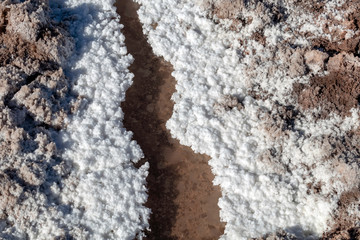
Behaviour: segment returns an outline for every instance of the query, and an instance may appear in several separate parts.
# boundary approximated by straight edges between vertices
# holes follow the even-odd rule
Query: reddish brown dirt
[[[344,51],[353,53],[358,51],[359,49],[360,33],[358,32],[360,20],[360,0],[346,0],[343,4],[339,9],[346,10],[352,9],[349,13],[345,15],[346,20],[342,22],[336,19],[335,16],[329,15],[328,18],[328,24],[325,25],[323,29],[324,33],[332,35],[332,42],[325,38],[315,39],[312,41],[314,46],[318,46],[323,48],[329,51],[338,51],[336,52]],[[334,26],[338,26],[342,26],[342,29],[346,29],[354,31],[356,33],[350,38],[346,38],[346,32],[339,30],[335,30]],[[307,5],[311,6],[310,4]]]
[[[224,224],[220,222],[219,211],[217,203],[221,193],[219,188],[213,186],[212,181],[214,177],[208,164],[209,157],[194,153],[190,148],[180,145],[178,141],[172,138],[165,126],[166,121],[172,116],[173,103],[170,99],[175,89],[175,79],[171,76],[172,66],[161,58],[154,56],[151,48],[142,32],[142,28],[136,13],[138,5],[129,0],[118,0],[116,5],[121,18],[121,22],[125,27],[123,31],[126,38],[126,45],[130,53],[134,56],[135,60],[130,70],[135,75],[133,84],[126,94],[126,100],[122,105],[125,115],[124,126],[134,133],[134,138],[142,148],[145,156],[143,162],[150,162],[149,175],[147,179],[149,192],[147,207],[151,208],[152,212],[150,223],[151,232],[147,233],[147,239],[218,239],[224,230]]]
[[[303,110],[312,109],[317,107],[321,107],[317,117],[322,118],[326,118],[331,112],[344,116],[350,115],[350,109],[358,107],[360,98],[360,76],[359,72],[360,66],[360,59],[350,54],[340,53],[330,58],[327,64],[327,69],[330,73],[325,76],[315,76],[311,78],[309,85],[297,84],[294,85],[294,92],[298,97],[298,101]]]
[[[360,200],[360,191],[357,187],[347,192],[344,192],[341,196],[338,205],[337,222],[331,231],[324,233],[323,239],[340,240],[346,240],[350,239],[359,240],[360,238],[360,229],[356,223],[358,219],[355,217],[348,217],[347,207],[351,204],[357,204]]]

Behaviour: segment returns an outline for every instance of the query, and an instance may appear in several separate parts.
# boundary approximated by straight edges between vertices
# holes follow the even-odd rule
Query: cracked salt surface
[[[320,76],[328,74],[321,66],[311,66],[310,75],[304,62],[305,53],[312,50],[312,38],[304,37],[306,33],[312,33],[315,37],[324,36],[331,38],[322,31],[323,17],[330,14],[344,20],[340,10],[335,10],[340,4],[335,1],[325,1],[325,12],[318,18],[314,16],[307,17],[306,9],[289,1],[283,3],[285,14],[281,15],[283,11],[276,1],[266,1],[259,3],[250,2],[248,8],[244,7],[241,12],[248,23],[238,31],[229,31],[232,21],[217,19],[201,7],[205,1],[145,0],[136,0],[142,5],[138,12],[146,34],[155,54],[162,56],[174,66],[173,76],[177,79],[176,92],[172,98],[175,102],[173,115],[167,123],[172,135],[180,140],[180,143],[191,147],[195,152],[204,153],[212,157],[209,163],[215,176],[214,184],[221,185],[222,195],[219,201],[221,220],[227,222],[224,235],[220,239],[243,239],[262,236],[281,229],[301,239],[315,239],[333,227],[340,195],[358,184],[358,165],[343,159],[328,155],[332,147],[326,139],[339,138],[358,128],[358,109],[354,108],[345,118],[333,113],[330,117],[324,120],[315,119],[309,111],[299,112],[299,106],[292,92],[294,83],[308,84],[312,75],[321,70]],[[261,42],[251,37],[258,30],[263,32],[265,38]],[[241,105],[231,103],[234,96]],[[251,94],[252,90],[259,93],[263,98]],[[346,172],[352,172],[352,177],[347,178]],[[220,5],[230,1],[218,1]]]

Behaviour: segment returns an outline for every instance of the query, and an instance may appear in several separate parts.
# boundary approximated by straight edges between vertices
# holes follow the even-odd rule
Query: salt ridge
[[[138,169],[133,166],[143,155],[141,149],[132,139],[132,133],[125,130],[122,123],[124,115],[120,107],[120,103],[125,100],[125,93],[131,84],[133,76],[128,69],[133,60],[131,55],[127,54],[119,18],[113,5],[115,1],[111,0],[94,1],[90,0],[51,1],[54,18],[69,25],[70,32],[76,41],[76,54],[68,61],[66,71],[68,76],[75,84],[73,91],[83,98],[81,108],[68,122],[67,128],[61,132],[58,143],[63,146],[62,158],[74,167],[69,177],[66,181],[64,189],[59,194],[63,202],[73,207],[71,214],[64,216],[64,223],[70,226],[79,226],[87,230],[77,234],[79,238],[103,239],[133,239],[137,237],[141,239],[143,235],[142,231],[149,226],[148,221],[150,210],[142,205],[147,201],[146,180],[149,165],[145,164]]]

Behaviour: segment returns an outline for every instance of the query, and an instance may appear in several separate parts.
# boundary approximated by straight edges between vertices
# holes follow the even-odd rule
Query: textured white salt
[[[247,94],[247,90],[254,85],[258,85],[272,95],[272,100],[284,105],[293,104],[295,100],[291,97],[292,85],[296,82],[308,82],[309,76],[304,74],[298,50],[289,50],[283,47],[282,41],[288,40],[304,49],[310,46],[308,40],[299,36],[295,38],[283,30],[286,26],[280,23],[276,26],[267,26],[269,20],[265,16],[242,12],[243,16],[253,18],[252,22],[238,32],[227,31],[228,22],[221,20],[219,25],[214,23],[204,10],[192,1],[160,0],[137,0],[141,5],[138,13],[146,34],[155,54],[162,56],[174,66],[173,76],[177,79],[176,91],[172,98],[175,102],[173,115],[167,123],[172,135],[185,145],[190,146],[196,152],[208,154],[212,158],[209,163],[215,176],[214,184],[221,185],[222,195],[219,201],[221,219],[226,222],[225,234],[220,239],[244,239],[261,236],[267,233],[283,229],[301,239],[314,239],[328,229],[331,222],[331,213],[336,207],[340,194],[333,194],[333,199],[327,196],[328,191],[345,190],[324,181],[324,191],[319,194],[308,193],[309,184],[325,180],[337,181],[330,172],[331,166],[319,163],[327,151],[315,136],[334,133],[334,129],[356,129],[358,116],[356,111],[344,121],[335,117],[325,122],[315,122],[310,118],[302,122],[295,123],[297,130],[286,135],[277,137],[275,132],[268,131],[266,112],[274,110],[273,102],[266,100],[256,100]],[[287,6],[291,11],[286,22],[290,27],[304,31],[312,31],[315,35],[324,36],[320,26],[323,23],[312,20],[301,11],[292,10]],[[220,112],[213,107],[227,94],[243,100],[244,108]],[[261,25],[265,28],[266,48],[249,38]],[[281,150],[282,155],[280,160],[258,161],[268,149]],[[248,39],[248,44],[240,44],[238,39]],[[309,165],[314,166],[315,171],[305,168]]]
[[[133,60],[132,56],[127,54],[119,18],[113,5],[115,1],[111,0],[67,0],[65,1],[51,1],[51,6],[55,19],[67,24],[73,37],[76,41],[76,49],[75,54],[67,63],[66,72],[75,85],[73,91],[83,98],[79,111],[69,119],[67,128],[63,130],[58,138],[58,144],[63,146],[62,159],[75,166],[65,184],[63,191],[59,192],[62,202],[69,205],[73,208],[70,214],[64,216],[64,223],[73,226],[80,226],[88,232],[82,233],[82,239],[132,239],[143,236],[142,231],[149,226],[148,221],[150,210],[142,205],[147,201],[146,184],[146,177],[148,173],[148,163],[138,169],[133,166],[143,155],[141,149],[132,139],[132,133],[125,130],[122,122],[124,115],[119,105],[125,98],[125,92],[132,83],[133,74],[127,69]]]

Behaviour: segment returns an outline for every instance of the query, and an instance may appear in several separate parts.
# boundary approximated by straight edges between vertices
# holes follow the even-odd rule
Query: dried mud
[[[126,101],[121,105],[125,115],[124,126],[134,133],[134,138],[142,148],[145,156],[142,162],[146,161],[150,163],[149,175],[147,179],[147,185],[150,196],[146,205],[152,210],[150,221],[151,231],[147,232],[147,239],[218,239],[224,230],[224,223],[220,223],[218,201],[221,195],[219,187],[213,186],[212,181],[214,177],[208,164],[209,157],[194,153],[190,148],[180,145],[178,141],[172,138],[165,126],[166,121],[172,116],[173,103],[170,99],[175,89],[175,79],[171,76],[172,66],[161,58],[154,56],[151,48],[142,32],[142,28],[136,13],[138,5],[130,0],[118,0],[116,5],[121,18],[121,23],[125,26],[123,32],[126,38],[125,42],[128,50],[136,58],[129,70],[135,75],[133,84],[126,93]]]
[[[320,108],[315,114],[315,117],[324,119],[331,113],[340,114],[338,115],[346,116],[350,114],[350,109],[359,107],[360,95],[360,58],[356,57],[352,54],[349,54],[342,52],[328,59],[326,67],[329,74],[322,76],[316,76],[312,77],[308,85],[300,84],[294,84],[294,92],[297,97],[298,95],[298,101],[302,110],[313,109]],[[324,62],[324,58],[319,62]]]
[[[40,214],[43,219],[47,213],[59,211],[58,206],[52,206],[55,200],[49,185],[56,182],[61,189],[61,179],[65,178],[70,170],[57,156],[57,149],[51,134],[64,127],[64,121],[69,113],[74,109],[73,101],[70,92],[70,84],[61,67],[66,58],[70,56],[74,45],[73,41],[65,29],[54,24],[50,19],[48,1],[11,1],[7,0],[0,3],[0,159],[0,238],[13,239],[12,233],[17,232],[25,238],[31,236],[42,229],[38,220]]]

